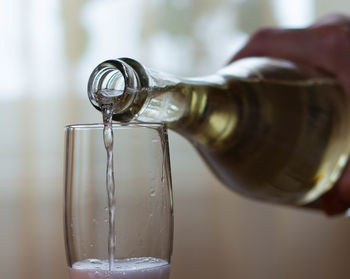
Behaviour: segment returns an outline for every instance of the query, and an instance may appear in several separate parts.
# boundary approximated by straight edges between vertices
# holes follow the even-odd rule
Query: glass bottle
[[[97,66],[90,77],[88,85],[89,98],[94,107],[100,110],[107,105],[113,108],[113,120],[121,121],[163,122],[171,129],[182,135],[192,143],[214,174],[226,185],[235,191],[249,197],[278,203],[296,205],[306,205],[316,200],[333,186],[347,162],[350,148],[350,121],[349,100],[340,84],[333,79],[286,61],[267,58],[248,58],[236,61],[212,75],[196,78],[180,78],[152,70],[129,58],[122,58],[103,62]]]

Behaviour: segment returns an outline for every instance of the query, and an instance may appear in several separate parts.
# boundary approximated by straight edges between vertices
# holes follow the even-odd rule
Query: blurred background
[[[135,58],[147,66],[182,76],[193,76],[211,73],[222,67],[256,29],[263,26],[301,27],[330,12],[350,13],[350,1],[343,0],[126,0],[0,0],[0,188],[0,279],[67,279],[63,234],[63,169],[64,125],[70,123],[101,122],[101,116],[89,103],[86,93],[87,79],[93,68],[102,60],[124,56]],[[175,206],[175,232],[171,279],[233,279],[285,279],[292,278],[349,279],[350,220],[345,218],[326,218],[322,214],[260,203],[243,198],[225,188],[212,175],[191,146],[176,134],[170,132],[170,140]]]

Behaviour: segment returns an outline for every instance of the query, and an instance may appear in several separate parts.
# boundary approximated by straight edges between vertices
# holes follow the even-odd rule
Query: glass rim
[[[121,128],[136,127],[147,128],[160,129],[165,128],[165,124],[161,122],[112,122],[112,127],[115,128]],[[65,129],[103,129],[104,125],[103,123],[78,123],[76,124],[71,124],[65,125]]]

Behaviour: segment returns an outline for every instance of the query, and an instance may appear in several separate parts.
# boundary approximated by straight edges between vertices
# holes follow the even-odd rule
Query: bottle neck
[[[172,91],[174,87],[181,83],[181,80],[173,76],[165,74],[144,68],[141,64],[134,60],[129,58],[121,58],[119,59],[106,61],[98,65],[94,70],[90,76],[88,84],[88,96],[91,103],[96,109],[101,111],[106,106],[112,109],[114,121],[121,121],[125,122],[133,120],[138,120],[142,113],[144,105],[149,103],[152,98],[158,99],[156,95],[160,95],[168,91]],[[150,119],[147,121],[160,122],[164,120],[151,117],[143,116]]]

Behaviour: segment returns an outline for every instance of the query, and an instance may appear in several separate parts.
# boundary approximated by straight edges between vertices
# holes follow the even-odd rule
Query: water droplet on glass
[[[153,188],[151,188],[150,193],[150,197],[155,197],[156,195],[156,190]]]

